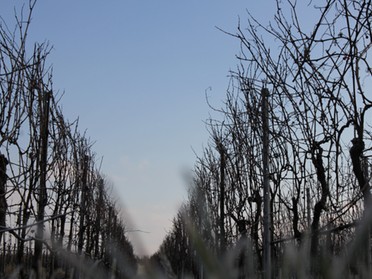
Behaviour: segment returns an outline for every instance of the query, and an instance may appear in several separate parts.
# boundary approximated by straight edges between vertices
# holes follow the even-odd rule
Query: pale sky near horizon
[[[28,43],[49,41],[53,48],[48,60],[53,66],[54,89],[64,93],[61,103],[66,119],[73,120],[79,116],[80,131],[86,130],[88,135],[95,144],[93,148],[99,158],[103,157],[102,171],[115,187],[115,192],[130,218],[126,228],[144,231],[127,233],[139,255],[150,254],[156,251],[166,233],[171,227],[171,222],[181,204],[187,197],[187,184],[183,176],[187,171],[192,169],[196,159],[193,149],[201,156],[202,147],[207,145],[208,137],[204,122],[211,111],[205,100],[206,90],[214,105],[220,106],[229,82],[229,69],[235,69],[238,62],[234,56],[239,53],[239,42],[218,30],[215,26],[234,33],[240,16],[242,27],[246,24],[247,10],[259,19],[267,22],[274,15],[275,1],[271,0],[260,1],[192,0],[184,1],[156,0],[106,1],[38,0],[33,16]],[[0,14],[3,18],[12,18],[14,4],[18,7],[25,1],[1,1]]]

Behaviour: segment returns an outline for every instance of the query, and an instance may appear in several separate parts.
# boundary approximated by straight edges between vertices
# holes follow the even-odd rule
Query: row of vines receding
[[[277,11],[271,23],[265,26],[249,14],[247,24],[240,22],[236,32],[228,33],[240,42],[241,51],[237,57],[240,65],[231,74],[231,82],[222,108],[212,107],[217,116],[206,123],[210,133],[210,142],[196,163],[193,187],[188,200],[175,218],[173,228],[168,234],[155,258],[165,254],[175,272],[180,276],[190,274],[201,279],[212,270],[217,277],[223,274],[235,274],[241,278],[261,276],[263,271],[263,207],[263,133],[262,88],[268,88],[270,93],[268,98],[269,140],[270,222],[272,273],[279,278],[314,275],[315,277],[340,278],[356,273],[360,276],[371,275],[370,225],[372,217],[370,192],[372,136],[371,128],[372,86],[371,50],[372,42],[372,1],[333,0],[302,3],[302,1],[276,1]],[[210,255],[230,261],[232,269],[221,269],[218,263],[211,264]],[[314,23],[305,22],[309,14],[318,16]],[[238,244],[249,242],[248,247]]]
[[[30,275],[31,271],[37,273],[40,278],[49,277],[56,273],[63,274],[75,273],[73,278],[92,278],[100,275],[99,271],[109,270],[126,278],[135,273],[136,267],[132,246],[126,237],[125,225],[120,217],[120,212],[112,197],[110,184],[100,172],[99,160],[92,149],[93,144],[85,133],[79,133],[78,121],[69,122],[63,114],[59,104],[60,96],[53,88],[51,68],[47,65],[47,58],[52,48],[46,43],[36,44],[32,47],[26,41],[33,9],[36,1],[30,1],[21,13],[22,17],[16,16],[16,27],[12,30],[2,18],[0,22],[0,214],[0,277],[10,274]],[[126,259],[127,265],[117,266],[115,262],[120,257]],[[83,268],[88,262],[98,268],[88,270]]]

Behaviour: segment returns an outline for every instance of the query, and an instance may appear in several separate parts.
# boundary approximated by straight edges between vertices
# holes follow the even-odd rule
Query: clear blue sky
[[[231,32],[236,31],[239,15],[243,26],[246,22],[246,9],[263,21],[272,17],[276,3],[272,0],[259,1],[195,0],[182,1],[158,0],[120,0],[106,1],[38,0],[34,14],[28,43],[48,41],[54,48],[48,60],[54,69],[54,89],[66,93],[61,101],[66,118],[73,120],[79,116],[81,131],[87,130],[87,135],[96,143],[93,148],[99,158],[103,156],[102,172],[113,182],[118,197],[133,221],[127,224],[128,229],[139,229],[150,233],[129,233],[131,239],[140,238],[141,245],[133,243],[138,254],[155,252],[171,225],[171,221],[181,203],[187,197],[186,186],[181,174],[192,167],[196,160],[192,147],[201,155],[202,146],[207,144],[208,136],[203,122],[208,116],[210,111],[205,101],[205,89],[212,88],[208,92],[213,103],[219,106],[228,85],[228,71],[235,68],[237,63],[235,56],[239,51],[239,42],[218,30],[216,26]],[[18,6],[24,1],[1,1],[0,13],[5,19],[12,15],[15,2]]]

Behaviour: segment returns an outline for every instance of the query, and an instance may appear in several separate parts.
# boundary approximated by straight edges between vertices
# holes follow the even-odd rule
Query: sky
[[[33,15],[28,43],[49,42],[53,48],[47,62],[53,67],[53,89],[64,94],[60,102],[66,118],[72,121],[79,117],[80,131],[86,131],[88,137],[95,142],[93,147],[98,160],[103,159],[101,171],[114,187],[113,193],[123,207],[129,236],[138,255],[150,255],[156,251],[165,235],[171,228],[172,220],[182,202],[187,199],[187,183],[185,176],[193,167],[197,159],[195,153],[200,156],[208,141],[208,134],[204,122],[212,112],[206,101],[206,92],[213,106],[220,107],[229,83],[229,70],[235,69],[238,62],[234,56],[239,53],[239,41],[221,32],[218,28],[234,33],[240,19],[243,27],[247,18],[247,10],[260,20],[268,20],[274,13],[275,1],[228,0],[190,0],[186,1],[166,0],[114,0],[108,1],[38,0]],[[18,9],[24,1],[4,1],[0,2],[0,15],[5,19],[12,19],[15,5]]]

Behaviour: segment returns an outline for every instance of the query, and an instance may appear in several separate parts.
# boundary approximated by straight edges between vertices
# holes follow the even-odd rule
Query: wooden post
[[[7,204],[5,194],[6,196],[6,184],[7,178],[6,169],[8,162],[7,158],[2,154],[0,154],[0,242],[1,242],[2,237],[3,233],[1,230],[5,228],[6,226],[6,216]]]
[[[0,154],[0,245],[1,243],[3,233],[1,230],[6,227],[6,218],[7,204],[5,194],[6,196],[6,184],[7,178],[6,169],[8,162],[6,158],[3,154]],[[2,254],[0,256],[0,275],[4,275],[5,261],[5,235],[3,243],[4,247]]]
[[[47,204],[47,187],[46,183],[47,177],[47,166],[48,144],[49,130],[48,132],[49,116],[49,112],[51,92],[41,92],[39,96],[40,124],[40,149],[39,154],[40,158],[39,165],[40,173],[38,197],[38,203],[37,216],[36,221],[39,222],[37,226],[35,237],[35,248],[33,262],[33,267],[37,273],[42,270],[39,270],[42,259],[42,247],[44,235],[44,224],[41,222],[44,220],[45,212],[45,208]]]
[[[82,171],[81,184],[82,189],[81,190],[80,212],[80,217],[78,239],[78,255],[82,255],[83,248],[84,244],[85,220],[85,219],[87,212],[86,207],[87,197],[88,193],[87,178],[89,159],[88,155],[83,155],[83,158],[81,158],[81,167]]]
[[[226,165],[225,158],[225,149],[222,143],[218,141],[217,144],[217,148],[220,154],[220,198],[219,202],[220,212],[220,252],[222,257],[224,254],[226,249],[225,232],[224,222],[225,218],[225,213],[224,209],[225,205],[225,169]]]
[[[366,241],[365,245],[366,245],[365,257],[365,261],[368,272],[369,275],[371,271],[371,243],[370,239],[371,235],[371,224],[368,224],[368,229],[366,237]],[[363,156],[362,158],[363,162],[363,171],[366,183],[364,187],[368,189],[367,191],[370,191],[369,180],[369,178],[368,157]],[[365,203],[365,211],[368,210],[368,214],[370,214],[371,202],[371,195],[368,195],[369,199],[364,201]],[[367,220],[371,218],[366,218]]]
[[[270,202],[270,195],[269,172],[269,134],[268,111],[268,100],[269,92],[267,88],[262,88],[262,106],[263,140],[263,149],[262,154],[263,158],[263,174],[264,202],[263,231],[263,270],[264,274],[263,278],[267,279],[271,279],[271,240],[270,234],[271,232]]]
[[[310,194],[310,190],[307,186],[306,190],[306,194],[307,206],[307,220],[308,226],[310,229],[311,223],[311,205]]]

